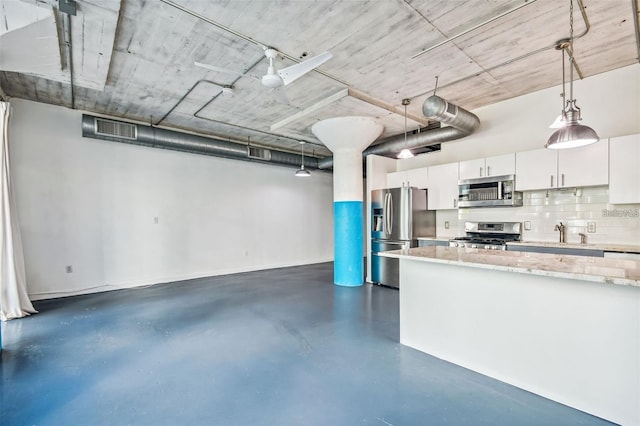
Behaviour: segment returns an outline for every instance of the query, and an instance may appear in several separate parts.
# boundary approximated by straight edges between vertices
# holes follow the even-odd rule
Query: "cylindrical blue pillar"
[[[363,170],[362,151],[376,139],[384,127],[369,117],[338,117],[317,122],[312,128],[312,133],[334,153],[333,171],[334,184],[334,284],[344,286],[361,286],[364,282],[364,231],[363,208]]]

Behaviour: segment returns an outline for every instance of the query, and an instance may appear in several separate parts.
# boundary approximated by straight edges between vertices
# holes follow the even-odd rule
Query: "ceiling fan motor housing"
[[[282,86],[283,84],[282,80],[278,75],[274,74],[267,74],[262,77],[261,81],[264,86],[271,88],[276,88]]]

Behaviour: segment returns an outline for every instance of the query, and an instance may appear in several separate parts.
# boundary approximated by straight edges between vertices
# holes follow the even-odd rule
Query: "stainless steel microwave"
[[[523,206],[523,200],[522,192],[515,191],[515,175],[496,176],[461,180],[458,181],[459,192],[458,193],[458,208],[483,207],[516,206]]]

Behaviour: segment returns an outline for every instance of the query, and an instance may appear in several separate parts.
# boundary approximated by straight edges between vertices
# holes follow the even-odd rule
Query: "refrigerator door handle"
[[[394,216],[393,207],[393,203],[392,194],[388,192],[388,218],[387,216],[388,222],[388,233],[390,236],[393,232],[393,214]]]
[[[390,195],[389,193],[385,193],[383,211],[384,220],[383,221],[383,230],[386,237],[390,234],[389,226],[390,228],[389,217],[389,201]]]

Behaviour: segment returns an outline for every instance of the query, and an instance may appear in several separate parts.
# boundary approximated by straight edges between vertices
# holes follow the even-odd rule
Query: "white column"
[[[334,284],[345,286],[358,286],[364,283],[363,247],[364,243],[363,230],[363,166],[362,151],[374,141],[382,132],[383,126],[370,117],[338,117],[317,122],[312,128],[314,135],[333,152],[334,192]]]

